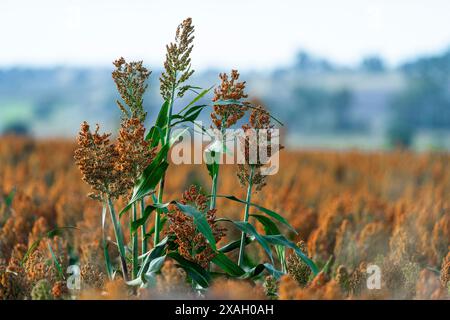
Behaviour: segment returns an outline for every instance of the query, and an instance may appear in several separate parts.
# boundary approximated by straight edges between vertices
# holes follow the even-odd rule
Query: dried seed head
[[[184,93],[189,89],[189,85],[183,85],[191,76],[194,72],[191,68],[191,60],[190,55],[192,51],[193,47],[192,43],[194,39],[193,33],[194,29],[191,18],[187,18],[178,26],[176,31],[175,42],[166,46],[167,51],[164,66],[165,70],[160,77],[160,91],[164,100],[169,100],[172,96],[172,94],[177,90],[177,97],[183,97]]]
[[[221,85],[215,89],[214,96],[212,100],[213,102],[230,100],[235,100],[240,102],[236,104],[218,105],[220,104],[213,105],[213,112],[210,114],[214,125],[217,129],[229,128],[245,115],[245,113],[248,109],[248,102],[241,102],[240,100],[248,97],[244,91],[246,82],[238,82],[239,74],[237,70],[232,70],[231,73],[230,80],[228,75],[224,73],[219,74],[219,78],[221,79]]]
[[[273,126],[271,123],[270,113],[261,106],[256,106],[252,111],[250,116],[249,123],[242,127],[245,133],[244,137],[241,137],[240,146],[242,147],[245,160],[245,164],[239,164],[237,175],[242,186],[247,186],[250,182],[251,165],[254,167],[254,172],[252,182],[255,187],[256,191],[261,190],[266,184],[266,175],[262,174],[262,170],[261,170],[265,163],[262,159],[268,159],[274,154],[283,148],[283,146],[272,143],[273,133]],[[256,161],[251,159],[251,155],[256,155]],[[261,152],[265,152],[267,154],[261,154]],[[251,161],[257,162],[252,164]]]
[[[343,293],[348,293],[350,289],[350,283],[349,285],[350,276],[347,269],[344,265],[340,265],[337,269],[335,279],[339,285]]]
[[[100,134],[98,124],[94,133],[90,133],[90,127],[87,122],[83,122],[77,139],[78,149],[76,149],[74,158],[83,175],[83,180],[89,184],[94,192],[89,196],[99,201],[103,195],[107,195],[113,198],[116,198],[127,193],[127,182],[116,169],[116,163],[119,155],[115,147],[110,141],[110,134]]]
[[[126,178],[126,182],[128,189],[131,189],[147,166],[151,163],[156,154],[156,148],[150,148],[150,143],[145,140],[145,128],[141,120],[137,118],[133,118],[129,119],[123,119],[117,140],[116,150],[118,155],[116,169],[122,174],[122,179]]]
[[[269,300],[276,300],[278,297],[278,285],[276,280],[275,277],[271,276],[267,276],[264,281],[263,288],[264,286],[264,291]]]
[[[199,233],[193,219],[182,212],[175,206],[171,206],[168,215],[170,222],[169,233],[173,234],[177,237],[175,241],[178,245],[178,251],[186,259],[194,262],[205,268],[207,268],[211,260],[215,257],[215,253],[210,247],[206,239],[203,234]],[[203,213],[206,208],[206,197],[200,193],[198,188],[191,186],[183,195],[182,203],[192,205]],[[219,227],[216,222],[216,210],[214,209],[206,212],[206,218],[212,230],[216,243],[225,236],[226,229]]]
[[[124,103],[128,106],[128,110],[120,101],[116,102],[123,113],[125,118],[137,118],[142,121],[145,121],[146,113],[143,108],[143,96],[148,86],[145,82],[152,72],[143,67],[143,61],[140,61],[127,63],[123,57],[122,57],[112,63],[116,68],[112,73],[112,77]]]
[[[308,283],[311,272],[311,270],[307,264],[302,260],[298,256],[295,252],[290,254],[287,260],[287,269],[288,273],[292,278],[296,280],[300,287],[305,287]],[[296,245],[306,254],[307,254],[305,241],[301,241]]]
[[[181,202],[184,204],[188,204],[194,206],[198,211],[203,212],[204,212],[207,207],[207,203],[208,199],[207,198],[204,194],[200,193],[200,190],[195,185],[191,185],[188,190],[187,190],[183,193]]]

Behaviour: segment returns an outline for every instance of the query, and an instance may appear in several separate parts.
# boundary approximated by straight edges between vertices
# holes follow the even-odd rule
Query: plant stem
[[[113,224],[114,230],[120,257],[122,271],[124,280],[128,282],[128,274],[127,270],[126,257],[124,243],[123,234],[122,232],[120,223],[118,223],[116,216],[115,209],[110,197],[108,197],[108,205],[111,217]]]
[[[217,189],[219,172],[220,164],[220,160],[218,164],[217,162],[217,168],[212,178],[211,198],[210,204],[210,208],[211,210],[216,208]],[[221,130],[222,136],[222,146],[221,155],[220,154],[221,158],[223,153],[222,151],[225,150],[225,136],[224,138],[225,130],[223,129]]]
[[[131,223],[137,220],[137,207],[136,203],[133,203],[132,210],[132,215],[130,218],[130,235],[132,238],[132,279],[134,279],[137,277],[138,267],[138,255],[139,257],[138,248],[138,231],[136,230],[133,235],[131,232]]]
[[[217,191],[218,178],[219,170],[219,164],[217,167],[217,170],[214,175],[212,181],[211,197],[210,206],[210,210],[215,209],[216,205]]]
[[[105,229],[106,224],[105,217],[107,210],[107,203],[102,198],[102,243],[105,262],[107,274],[109,280],[112,280],[112,271],[108,249],[107,243],[106,232],[106,227]]]
[[[167,126],[166,135],[163,142],[163,145],[169,143],[172,112],[174,103],[176,86],[176,80],[173,84],[172,88],[170,105],[168,111],[167,120]],[[161,209],[157,209],[155,216],[155,222],[154,226],[155,230],[154,237],[154,247],[158,244],[160,240],[159,236],[160,222],[160,215],[163,211]],[[158,194],[158,203],[162,203],[163,199],[165,180],[166,173],[164,171],[160,184]],[[177,78],[175,72],[175,79]],[[165,158],[167,159],[167,155]]]
[[[248,183],[245,209],[244,218],[244,222],[248,222],[249,217],[250,205],[251,197],[252,193],[253,179],[254,171],[254,167],[252,164],[250,167],[249,185]],[[246,235],[245,232],[242,232],[241,237],[240,247],[239,254],[238,266],[241,266],[243,262],[244,257],[245,239]]]
[[[145,254],[147,251],[147,239],[145,238],[146,232],[146,226],[145,221],[144,223],[141,227],[141,246],[142,252],[140,253]],[[145,207],[145,200],[143,199],[141,199],[140,204],[140,210],[141,216],[139,217],[143,218],[144,217]]]

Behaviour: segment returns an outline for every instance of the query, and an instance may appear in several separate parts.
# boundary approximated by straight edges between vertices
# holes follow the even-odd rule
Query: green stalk
[[[253,180],[254,171],[254,167],[252,164],[251,167],[248,188],[247,187],[246,206],[245,204],[244,222],[248,222],[249,216],[250,204],[252,192]],[[244,257],[245,239],[246,235],[245,232],[242,232],[241,237],[240,247],[239,254],[238,266],[241,266],[243,262]]]
[[[141,246],[142,252],[140,253],[145,254],[147,251],[147,239],[145,238],[146,232],[146,227],[145,222],[141,227]],[[145,200],[143,199],[141,199],[140,204],[140,212],[141,216],[139,217],[143,218],[144,217],[145,207]]]
[[[218,180],[219,168],[221,166],[217,166],[217,170],[213,177],[212,182],[211,197],[210,206],[210,210],[215,209],[216,205],[217,191],[217,184]]]
[[[112,270],[110,258],[108,250],[106,234],[105,221],[105,217],[107,209],[107,204],[102,197],[102,243],[105,262],[108,279],[111,280],[113,279],[112,274]]]
[[[172,88],[170,105],[168,111],[168,119],[166,135],[163,142],[163,145],[169,143],[170,135],[171,130],[170,129],[172,114],[173,107],[174,103],[176,86],[176,79]],[[158,244],[160,240],[159,234],[160,224],[160,216],[163,210],[157,209],[155,216],[155,222],[154,229],[155,227],[154,240],[154,245]],[[162,203],[163,201],[164,188],[165,184],[165,178],[166,174],[164,171],[160,184],[158,194],[158,203]],[[177,78],[175,72],[175,79]],[[165,158],[167,159],[167,155]]]
[[[220,167],[220,163],[217,164],[217,169],[215,173],[212,178],[211,197],[210,204],[210,208],[211,210],[216,208],[217,191],[218,179],[219,171]],[[224,150],[225,140],[224,133],[225,135],[225,131],[222,127],[221,133],[222,131],[222,151]],[[223,122],[222,120],[222,124],[223,126]]]
[[[137,207],[136,203],[133,203],[132,210],[132,216],[130,216],[130,235],[132,238],[132,279],[134,279],[137,277],[138,269],[138,258],[139,254],[138,249],[138,234],[137,229],[132,235],[131,230],[131,223],[137,220]]]
[[[121,264],[122,271],[124,280],[128,282],[128,276],[125,251],[123,234],[122,232],[120,223],[117,221],[115,209],[110,197],[108,197],[108,205],[111,217],[113,223],[114,231],[118,247]]]

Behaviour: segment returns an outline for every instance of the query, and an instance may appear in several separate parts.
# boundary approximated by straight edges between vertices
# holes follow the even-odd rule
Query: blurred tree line
[[[450,50],[441,56],[435,57],[423,58],[411,63],[406,64],[401,67],[401,71],[405,73],[408,81],[407,85],[404,90],[394,97],[391,104],[391,116],[387,134],[390,144],[408,147],[412,144],[416,133],[421,129],[436,130],[450,130]]]
[[[268,72],[243,72],[242,77],[246,79],[251,96],[257,97],[286,124],[289,134],[319,135],[324,134],[339,136],[342,132],[345,140],[348,135],[361,136],[378,136],[390,146],[412,147],[416,138],[422,131],[450,131],[450,50],[440,55],[420,58],[395,68],[388,67],[381,57],[374,55],[363,58],[360,64],[354,67],[340,66],[325,59],[300,51],[291,65]],[[93,69],[60,68],[38,69],[12,68],[0,70],[0,133],[11,132],[22,134],[41,132],[45,129],[49,135],[76,134],[80,121],[86,119],[92,122],[100,121],[113,127],[117,125],[118,111],[115,105],[116,93],[109,69]],[[158,70],[154,70],[155,76],[151,78],[149,91],[144,99],[150,115],[156,115],[162,102],[159,96]],[[224,70],[209,70],[195,74],[195,83],[205,88],[218,81],[217,75]],[[203,121],[208,122],[210,117],[205,113]],[[395,83],[400,78],[401,87]],[[210,103],[205,100],[198,103]]]

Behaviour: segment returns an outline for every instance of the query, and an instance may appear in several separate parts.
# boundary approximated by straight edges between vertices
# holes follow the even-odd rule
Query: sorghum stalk
[[[215,209],[216,205],[217,191],[217,184],[219,171],[219,167],[218,165],[217,170],[213,176],[212,180],[211,197],[210,205],[210,209]]]
[[[131,231],[131,223],[137,220],[137,204],[133,202],[132,209],[132,216],[130,216],[130,234],[132,238],[132,279],[134,279],[137,277],[138,269],[138,258],[139,254],[138,249],[138,232],[139,231],[135,230],[134,235]]]
[[[147,239],[145,238],[146,234],[146,228],[145,221],[141,227],[141,248],[142,252],[140,253],[145,254],[147,251]],[[145,207],[145,198],[144,198],[140,200],[140,212],[141,216],[139,217],[143,218],[144,217]]]
[[[221,85],[214,90],[213,104],[213,111],[211,115],[213,126],[221,132],[222,144],[221,154],[225,147],[225,135],[226,129],[234,125],[240,119],[244,116],[248,108],[246,102],[241,103],[240,100],[247,98],[247,96],[244,91],[245,87],[245,82],[238,82],[239,74],[237,70],[232,70],[230,76],[224,73],[219,74],[219,78],[221,79]],[[219,165],[217,165],[217,171],[212,178],[212,189],[211,194],[210,209],[214,209],[216,205],[216,199],[219,169]],[[240,101],[236,104],[229,104],[225,105],[219,104],[214,104],[216,102],[228,100],[233,100]]]
[[[115,209],[110,197],[108,197],[108,205],[111,217],[113,223],[114,231],[118,247],[121,264],[122,271],[124,280],[128,282],[128,276],[125,251],[123,234],[122,232],[120,223],[117,221]]]
[[[192,43],[194,39],[193,33],[194,29],[191,18],[187,18],[179,25],[176,31],[175,42],[171,43],[167,46],[166,60],[164,64],[165,71],[161,74],[160,81],[161,85],[160,90],[163,99],[170,102],[167,117],[167,127],[166,134],[163,141],[163,145],[169,143],[172,112],[175,98],[177,97],[182,98],[190,86],[184,84],[191,76],[194,72],[191,68],[191,63],[190,54],[193,48]],[[155,225],[154,246],[159,242],[160,216],[163,210],[157,210],[155,217]],[[164,173],[159,186],[158,202],[162,203],[163,199],[165,180],[165,173]]]
[[[249,216],[250,204],[252,192],[254,170],[255,168],[252,164],[250,167],[250,173],[248,186],[247,190],[246,201],[244,216],[244,222],[248,222]],[[245,232],[242,232],[241,237],[238,265],[241,266],[243,262],[244,257],[245,239],[246,235]]]
[[[168,125],[165,136],[163,141],[163,145],[169,143],[171,129],[170,131],[170,120],[172,116],[172,112],[174,103],[176,86],[175,81],[172,86],[170,101],[170,105],[169,105],[167,118],[168,119]],[[158,208],[155,215],[155,221],[154,246],[156,246],[159,242],[160,217],[162,210]],[[163,199],[164,190],[165,182],[165,177],[166,173],[164,171],[162,178],[160,182],[158,194],[158,203],[162,203]],[[175,73],[175,80],[176,78],[176,71]],[[167,158],[167,154],[166,156],[165,158]]]
[[[107,209],[107,204],[102,197],[102,243],[104,256],[107,274],[109,280],[112,280],[112,271],[110,267],[110,260],[109,253],[107,247],[107,242],[105,225],[105,221],[104,221]]]
[[[211,210],[216,208],[217,190],[218,180],[220,165],[218,162],[217,167],[217,168],[212,178],[211,197],[210,204],[210,208]],[[225,141],[224,138],[224,134],[225,130],[222,128],[221,132],[222,136],[222,149],[224,149],[224,145]]]

